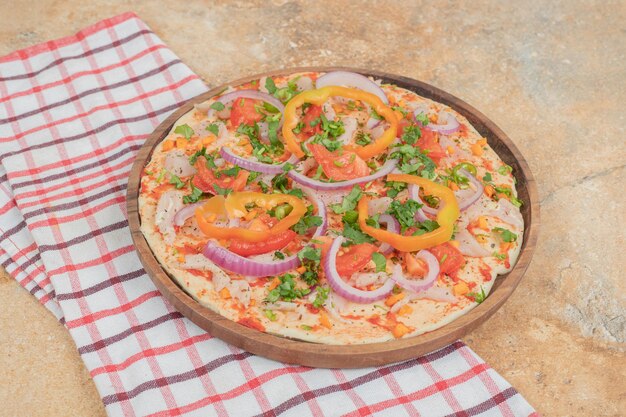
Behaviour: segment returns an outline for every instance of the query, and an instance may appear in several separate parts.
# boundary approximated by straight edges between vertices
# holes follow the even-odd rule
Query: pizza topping
[[[360,200],[358,205],[359,219],[359,224],[362,230],[369,235],[383,242],[389,243],[393,247],[398,250],[406,252],[413,252],[421,249],[425,249],[450,240],[453,233],[453,227],[460,214],[456,199],[450,189],[441,185],[420,177],[410,175],[396,174],[391,174],[387,177],[389,181],[402,182],[419,185],[427,192],[439,198],[443,206],[437,213],[437,222],[439,227],[421,234],[409,236],[391,232],[387,230],[378,229],[368,224],[369,215],[368,210],[368,198],[364,197]]]
[[[263,174],[272,174],[274,175],[282,173],[287,165],[296,163],[298,160],[293,154],[287,161],[277,165],[260,162],[256,162],[236,155],[229,147],[222,147],[220,150],[220,154],[224,160],[249,171],[259,172]]]
[[[366,159],[378,155],[383,152],[396,137],[397,129],[397,118],[392,109],[386,105],[380,98],[373,94],[362,91],[344,87],[333,86],[329,86],[313,90],[305,91],[296,96],[287,103],[284,113],[284,123],[282,131],[287,148],[298,157],[304,157],[305,153],[302,149],[293,131],[298,125],[297,109],[308,103],[314,104],[320,106],[329,98],[335,96],[361,101],[371,106],[379,115],[383,116],[389,125],[381,137],[374,142],[365,146],[357,146],[354,150],[361,158]]]
[[[303,173],[297,171],[296,169],[289,171],[287,175],[294,181],[304,186],[306,186],[318,191],[333,190],[338,190],[350,188],[354,185],[368,183],[384,176],[390,173],[396,167],[397,160],[393,159],[390,159],[374,173],[366,176],[338,182],[323,182],[307,176]]]
[[[427,250],[421,250],[415,255],[408,253],[404,256],[413,257],[426,263],[426,272],[422,279],[412,279],[405,277],[400,264],[394,265],[391,279],[397,283],[400,287],[413,292],[417,292],[424,291],[431,287],[435,282],[440,272],[440,267],[436,257],[432,253]]]
[[[450,113],[445,111],[438,112],[437,118],[438,124],[433,123],[429,123],[428,126],[430,130],[438,132],[444,135],[449,135],[456,132],[460,129],[460,124],[454,115]],[[416,118],[419,117],[419,113],[423,113],[423,109],[418,108],[414,114]]]
[[[363,75],[351,72],[343,71],[328,72],[316,80],[316,88],[320,88],[330,86],[340,86],[356,88],[370,93],[375,95],[385,104],[389,104],[389,101],[384,91],[380,87],[380,86]]]
[[[337,255],[342,246],[344,238],[340,236],[334,239],[324,259],[323,266],[326,278],[331,288],[339,295],[351,301],[361,303],[370,303],[387,297],[392,290],[395,282],[388,278],[380,287],[370,291],[358,289],[352,286],[345,281],[338,272]]]
[[[253,101],[267,103],[277,110],[282,114],[284,110],[284,105],[274,97],[268,94],[255,90],[238,90],[226,94],[217,99],[210,107],[208,113],[208,117],[212,119],[217,111],[217,116],[223,119],[231,118],[232,123],[233,113],[232,109],[236,103],[239,107],[234,111],[238,122],[245,119],[246,122],[254,120],[257,117],[251,117],[250,111],[246,106],[252,105],[252,110],[256,114]],[[234,126],[239,126],[240,123],[234,123]],[[239,108],[246,107],[245,111]],[[245,99],[249,99],[247,105]],[[231,105],[234,101],[235,103]]]
[[[234,273],[246,276],[257,277],[275,276],[296,268],[301,263],[296,254],[281,261],[273,261],[269,262],[261,260],[253,260],[236,254],[221,246],[215,241],[209,240],[206,245],[203,251],[203,255],[218,266]]]
[[[295,196],[287,194],[266,194],[254,192],[235,192],[230,194],[223,200],[219,200],[220,195],[209,199],[206,204],[196,209],[195,216],[201,230],[209,237],[219,239],[230,239],[235,238],[250,242],[260,242],[265,240],[269,237],[285,231],[295,224],[307,212],[307,208],[301,200]],[[249,208],[257,207],[267,212],[283,204],[288,204],[291,208],[290,212],[280,219],[268,230],[254,230],[242,227],[220,227],[212,223],[221,212],[224,208],[230,219],[240,219],[250,214]],[[223,207],[218,207],[223,201]]]

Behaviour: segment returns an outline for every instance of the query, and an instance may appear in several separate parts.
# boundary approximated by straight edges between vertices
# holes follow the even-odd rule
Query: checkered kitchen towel
[[[417,360],[382,367],[353,370],[325,370],[286,365],[249,354],[212,337],[179,314],[161,296],[141,267],[130,237],[125,212],[125,191],[132,160],[148,134],[169,114],[188,99],[207,90],[203,82],[182,63],[146,25],[131,12],[101,22],[70,37],[18,51],[0,59],[0,263],[68,328],[110,415],[202,415],[237,416],[270,415],[312,416],[492,415],[525,416],[536,414],[518,392],[460,341]]]

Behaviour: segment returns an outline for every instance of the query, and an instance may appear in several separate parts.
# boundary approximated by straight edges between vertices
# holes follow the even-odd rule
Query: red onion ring
[[[354,185],[370,182],[390,173],[393,170],[397,163],[397,159],[390,159],[375,173],[367,176],[339,182],[323,182],[310,178],[305,175],[294,170],[289,171],[287,175],[294,181],[302,185],[318,191],[325,190],[338,190],[352,187]]]
[[[338,274],[336,266],[336,260],[337,254],[344,240],[343,236],[338,236],[332,243],[324,260],[323,266],[326,278],[332,289],[339,295],[351,301],[358,303],[370,303],[385,298],[392,290],[395,282],[389,279],[380,287],[372,291],[361,290],[353,287],[344,281]]]
[[[225,107],[232,102],[239,98],[246,98],[258,100],[268,103],[275,107],[282,115],[284,111],[284,105],[276,98],[266,93],[257,90],[247,89],[230,92],[217,99],[216,102],[222,103]],[[216,111],[212,108],[210,108],[207,114],[209,118],[213,117]],[[279,127],[282,123],[282,117],[279,123]]]
[[[286,162],[276,165],[268,164],[249,160],[240,156],[235,155],[228,147],[222,147],[220,150],[220,155],[228,162],[237,165],[242,168],[247,170],[260,172],[263,174],[271,174],[276,175],[284,172],[283,167],[288,163],[295,164],[299,159],[293,154]]]
[[[428,267],[428,272],[424,278],[420,280],[413,280],[407,279],[402,271],[402,267],[398,264],[395,265],[391,277],[392,280],[404,289],[414,292],[418,292],[427,290],[435,283],[440,271],[439,263],[436,257],[430,252],[426,250],[420,250],[415,256],[416,258],[425,261]],[[407,253],[406,256],[413,256]]]
[[[283,260],[276,262],[265,262],[252,260],[236,254],[221,246],[219,246],[216,242],[209,240],[206,245],[203,251],[203,255],[219,267],[241,275],[257,277],[273,276],[278,275],[290,270],[297,268],[301,263],[296,254]]]
[[[372,117],[370,117],[366,123],[366,127],[371,130],[372,130],[378,126],[382,123],[382,120],[376,119]]]
[[[388,225],[386,230],[392,233],[400,233],[400,225],[398,221],[392,216],[388,214],[382,214],[379,218],[378,222]],[[379,251],[386,255],[393,251],[393,247],[387,243],[380,244]]]
[[[186,220],[194,215],[197,208],[203,205],[207,201],[202,201],[187,205],[180,210],[176,213],[173,219],[173,224],[179,227],[183,226]]]
[[[448,135],[457,132],[460,128],[460,124],[455,116],[448,112],[441,111],[438,116],[439,120],[442,120],[446,123],[442,124],[437,124],[429,123],[426,128],[440,133],[444,135]],[[419,109],[414,112],[414,116],[417,117],[422,111]]]
[[[304,187],[306,188],[302,188],[303,193],[311,200],[313,201],[317,209],[317,215],[322,218],[322,224],[317,228],[312,237],[315,238],[321,236],[325,234],[328,223],[326,208],[326,206],[318,196],[311,189]]]
[[[316,80],[316,88],[321,88],[327,86],[344,86],[353,87],[373,94],[382,100],[384,104],[389,104],[389,101],[386,95],[379,85],[363,75],[356,73],[344,71],[335,71],[324,74]]]

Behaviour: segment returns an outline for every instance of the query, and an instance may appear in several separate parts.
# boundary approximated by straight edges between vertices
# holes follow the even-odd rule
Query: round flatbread
[[[415,336],[439,328],[472,309],[486,298],[497,276],[511,270],[521,249],[524,227],[511,166],[506,165],[462,115],[446,106],[399,87],[351,73],[317,73],[307,72],[262,79],[231,87],[182,116],[155,150],[142,173],[139,200],[142,233],[162,267],[198,302],[229,319],[264,332],[319,343],[342,345],[379,342]]]

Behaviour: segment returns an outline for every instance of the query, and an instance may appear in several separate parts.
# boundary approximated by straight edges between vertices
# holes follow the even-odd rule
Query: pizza
[[[173,280],[200,304],[233,321],[262,332],[312,342],[344,345],[381,342],[415,336],[437,329],[471,310],[487,297],[497,276],[511,270],[522,246],[524,226],[512,168],[503,162],[467,119],[453,109],[401,87],[355,73],[340,71],[297,73],[263,78],[229,87],[185,113],[156,147],[142,172],[138,202],[142,233],[157,259]]]

